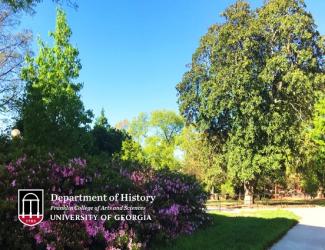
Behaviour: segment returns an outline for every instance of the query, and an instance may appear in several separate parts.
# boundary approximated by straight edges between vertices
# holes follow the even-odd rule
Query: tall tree
[[[108,120],[106,116],[105,115],[105,111],[102,107],[101,113],[100,111],[100,116],[96,119],[95,123],[95,127],[96,126],[107,128],[109,127]]]
[[[147,135],[149,127],[149,118],[148,114],[141,112],[137,117],[133,118],[131,122],[129,123],[127,131],[137,143],[141,143]]]
[[[0,3],[0,113],[6,113],[16,107],[20,96],[21,96],[21,91],[23,86],[19,76],[21,67],[24,61],[24,57],[30,47],[28,46],[31,39],[31,34],[29,31],[15,32],[14,30],[19,25],[19,21],[17,17],[6,4]]]
[[[94,127],[91,132],[93,141],[93,144],[90,151],[91,154],[100,154],[104,153],[110,156],[115,153],[120,152],[122,148],[122,142],[130,138],[124,130],[120,130],[110,126],[107,119],[105,115],[104,109],[102,109],[99,117],[96,119]]]
[[[184,123],[183,119],[179,115],[172,111],[164,110],[156,110],[158,111],[153,111],[151,114],[150,125],[154,128],[156,128],[156,131],[157,135],[161,137],[167,144],[171,144],[173,141],[176,135],[178,135],[181,131],[184,125]]]
[[[302,168],[299,169],[302,173],[303,186],[307,192],[311,195],[315,196],[318,191],[318,198],[324,198],[325,178],[325,94],[323,93],[320,97],[319,101],[315,104],[315,110],[313,118],[309,125],[307,123],[307,128],[304,134],[304,143],[302,149],[302,153],[304,161],[302,161]]]
[[[181,168],[182,172],[192,175],[195,175],[205,186],[208,191],[212,193],[216,191],[220,191],[222,185],[225,181],[226,177],[224,160],[222,159],[222,155],[218,154],[214,148],[215,146],[208,142],[207,138],[204,134],[200,133],[192,126],[186,126],[182,131],[180,135],[177,139],[181,149],[183,153]]]
[[[26,83],[26,93],[22,109],[22,115],[23,135],[25,140],[29,143],[42,146],[49,150],[60,149],[75,153],[79,151],[82,144],[81,139],[83,134],[86,129],[92,115],[90,111],[86,111],[80,98],[79,93],[83,85],[74,81],[78,78],[81,67],[80,61],[78,58],[79,51],[71,45],[69,41],[72,33],[67,23],[65,14],[60,8],[57,12],[56,29],[51,35],[54,40],[54,44],[53,48],[46,46],[43,42],[39,42],[40,46],[39,55],[35,58],[27,57],[27,64],[22,70],[22,78]]]
[[[316,91],[324,81],[324,41],[316,30],[312,16],[306,10],[302,0],[268,0],[264,6],[256,11],[251,11],[247,2],[238,1],[224,12],[225,23],[221,25],[213,25],[201,40],[200,46],[193,56],[191,67],[177,87],[181,112],[188,122],[194,124],[201,130],[208,132],[214,143],[219,145],[218,151],[223,152],[227,165],[227,169],[229,177],[241,180],[245,189],[245,202],[250,205],[253,201],[254,187],[260,177],[275,171],[284,170],[286,166],[290,165],[297,152],[298,143],[296,135],[300,133],[303,120],[308,120],[311,116],[314,103],[316,99]]]
[[[134,118],[130,123],[128,127],[128,132],[135,141],[135,142],[130,141],[124,144],[123,158],[130,159],[130,156],[135,155],[137,159],[141,159],[151,164],[155,168],[159,168],[168,167],[174,169],[178,168],[180,165],[175,155],[177,150],[177,145],[178,141],[176,139],[180,133],[184,125],[183,119],[173,111],[163,110],[152,111],[150,116],[144,113],[140,113],[138,117]],[[136,154],[130,153],[135,150]],[[144,150],[141,150],[140,144]]]
[[[42,0],[1,0],[2,2],[7,4],[11,9],[11,10],[15,12],[24,11],[28,12],[33,13],[35,12],[35,8],[38,3],[42,2]],[[78,6],[74,0],[65,0],[66,3],[71,6],[75,8]],[[64,2],[64,0],[53,0],[53,2],[60,3]]]
[[[314,159],[315,169],[315,173],[317,177],[319,189],[319,193],[318,194],[319,198],[324,198],[325,182],[325,94],[323,93],[319,101],[316,105],[315,112],[312,124],[311,137],[315,145],[316,145],[315,150]]]

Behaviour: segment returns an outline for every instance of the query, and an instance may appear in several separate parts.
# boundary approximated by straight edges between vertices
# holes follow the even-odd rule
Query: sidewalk
[[[271,250],[325,250],[325,207],[316,207],[312,208],[287,208],[296,214],[301,217],[299,223],[290,230],[288,232],[281,240],[272,246]]]

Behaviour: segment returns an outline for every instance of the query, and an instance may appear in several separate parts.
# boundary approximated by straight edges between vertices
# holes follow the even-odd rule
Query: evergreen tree
[[[106,117],[104,109],[102,109],[100,115],[96,120],[95,125],[91,132],[93,140],[92,151],[89,153],[94,154],[99,154],[103,153],[109,156],[113,154],[121,151],[123,141],[124,141],[130,138],[124,130],[120,130],[110,126]]]

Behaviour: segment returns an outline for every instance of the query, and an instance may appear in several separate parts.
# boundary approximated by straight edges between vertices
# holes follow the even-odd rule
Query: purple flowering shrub
[[[208,222],[208,217],[205,212],[205,203],[208,196],[194,178],[178,173],[172,172],[166,169],[158,171],[133,165],[126,165],[120,162],[110,162],[105,165],[98,162],[89,164],[84,160],[79,158],[70,159],[66,164],[57,163],[52,155],[41,160],[37,160],[24,156],[8,164],[0,172],[0,188],[4,190],[0,195],[1,200],[0,205],[0,249],[45,249],[49,250],[58,249],[143,249],[150,248],[153,242],[174,238],[181,234],[191,234],[199,227]],[[85,204],[73,201],[50,201],[49,192],[61,195],[96,194],[102,194],[113,195],[117,193],[126,193],[144,195],[153,195],[157,197],[153,203],[133,202],[134,207],[140,206],[144,207],[144,211],[129,210],[125,211],[115,210],[109,211],[109,214],[116,215],[126,213],[130,215],[142,213],[150,215],[151,219],[146,221],[128,220],[94,220],[70,221],[50,220],[49,214],[62,214],[62,211],[50,211],[51,206],[69,207]],[[45,219],[39,224],[33,227],[26,227],[11,218],[17,218],[17,192],[18,188],[43,188],[45,193]],[[70,210],[63,212],[68,215],[76,215],[83,216],[96,213],[94,211]],[[128,204],[118,201],[102,203],[102,205],[113,207]],[[96,214],[107,214],[107,211],[97,211]]]
[[[22,245],[27,249],[62,249],[71,245],[81,246],[84,243],[79,239],[84,239],[87,235],[78,229],[81,227],[76,223],[65,223],[48,221],[44,221],[35,227],[26,227],[17,222],[17,190],[21,188],[42,188],[46,198],[48,193],[53,192],[63,195],[76,193],[84,188],[85,184],[92,179],[85,175],[85,171],[86,161],[79,158],[72,159],[66,164],[59,164],[55,162],[52,155],[40,160],[29,158],[25,155],[9,163],[1,172],[0,181],[0,185],[5,191],[1,195],[2,204],[0,208],[1,230],[6,229],[0,234],[4,236],[0,241],[0,249],[23,249]],[[45,199],[45,208],[50,206],[48,199]],[[49,211],[45,209],[45,219]],[[16,217],[15,221],[11,220]]]
[[[209,223],[209,218],[205,212],[205,205],[207,198],[207,194],[195,179],[194,177],[171,171],[167,169],[158,170],[146,169],[138,170],[128,171],[124,171],[123,175],[128,177],[135,185],[141,188],[144,194],[157,196],[154,203],[147,207],[148,212],[153,215],[152,218],[153,218],[152,222],[144,225],[142,230],[146,231],[147,241],[172,239],[182,234],[191,234],[199,227],[205,224]]]

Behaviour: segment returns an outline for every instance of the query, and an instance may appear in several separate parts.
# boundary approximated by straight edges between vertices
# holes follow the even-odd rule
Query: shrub
[[[149,242],[174,238],[181,234],[190,234],[199,227],[208,222],[209,218],[205,212],[205,204],[208,196],[207,195],[194,177],[171,171],[167,169],[157,170],[139,168],[131,170],[127,169],[122,172],[123,175],[128,177],[144,194],[156,196],[155,202],[147,206],[148,213],[152,215],[152,221],[143,225],[141,229],[144,242]]]
[[[0,236],[0,249],[137,249],[144,249],[149,247],[153,241],[164,241],[170,238],[174,238],[181,234],[190,234],[208,221],[204,205],[208,196],[194,178],[165,169],[157,171],[137,165],[131,165],[115,161],[105,164],[93,159],[89,165],[85,160],[78,158],[71,159],[65,164],[57,163],[51,154],[41,159],[28,158],[24,156],[8,164],[1,172],[1,188],[6,192],[1,192],[0,215],[1,222]],[[62,195],[93,194],[102,194],[113,195],[117,193],[126,193],[144,195],[155,195],[157,199],[152,203],[135,202],[131,205],[135,207],[143,206],[145,211],[127,210],[128,214],[146,213],[152,219],[148,221],[117,221],[113,220],[55,221],[49,219],[49,209],[50,205],[65,206],[83,205],[76,202],[52,202],[45,198],[45,221],[33,227],[25,227],[17,222],[16,206],[18,188],[37,188],[43,188],[46,194],[53,192]],[[64,213],[82,215],[94,213],[81,210],[68,210]],[[119,206],[127,204],[122,202],[106,202],[106,206]],[[113,210],[110,214],[117,214],[126,213],[126,211]],[[51,211],[51,214],[63,212]],[[108,213],[101,210],[99,213]]]

